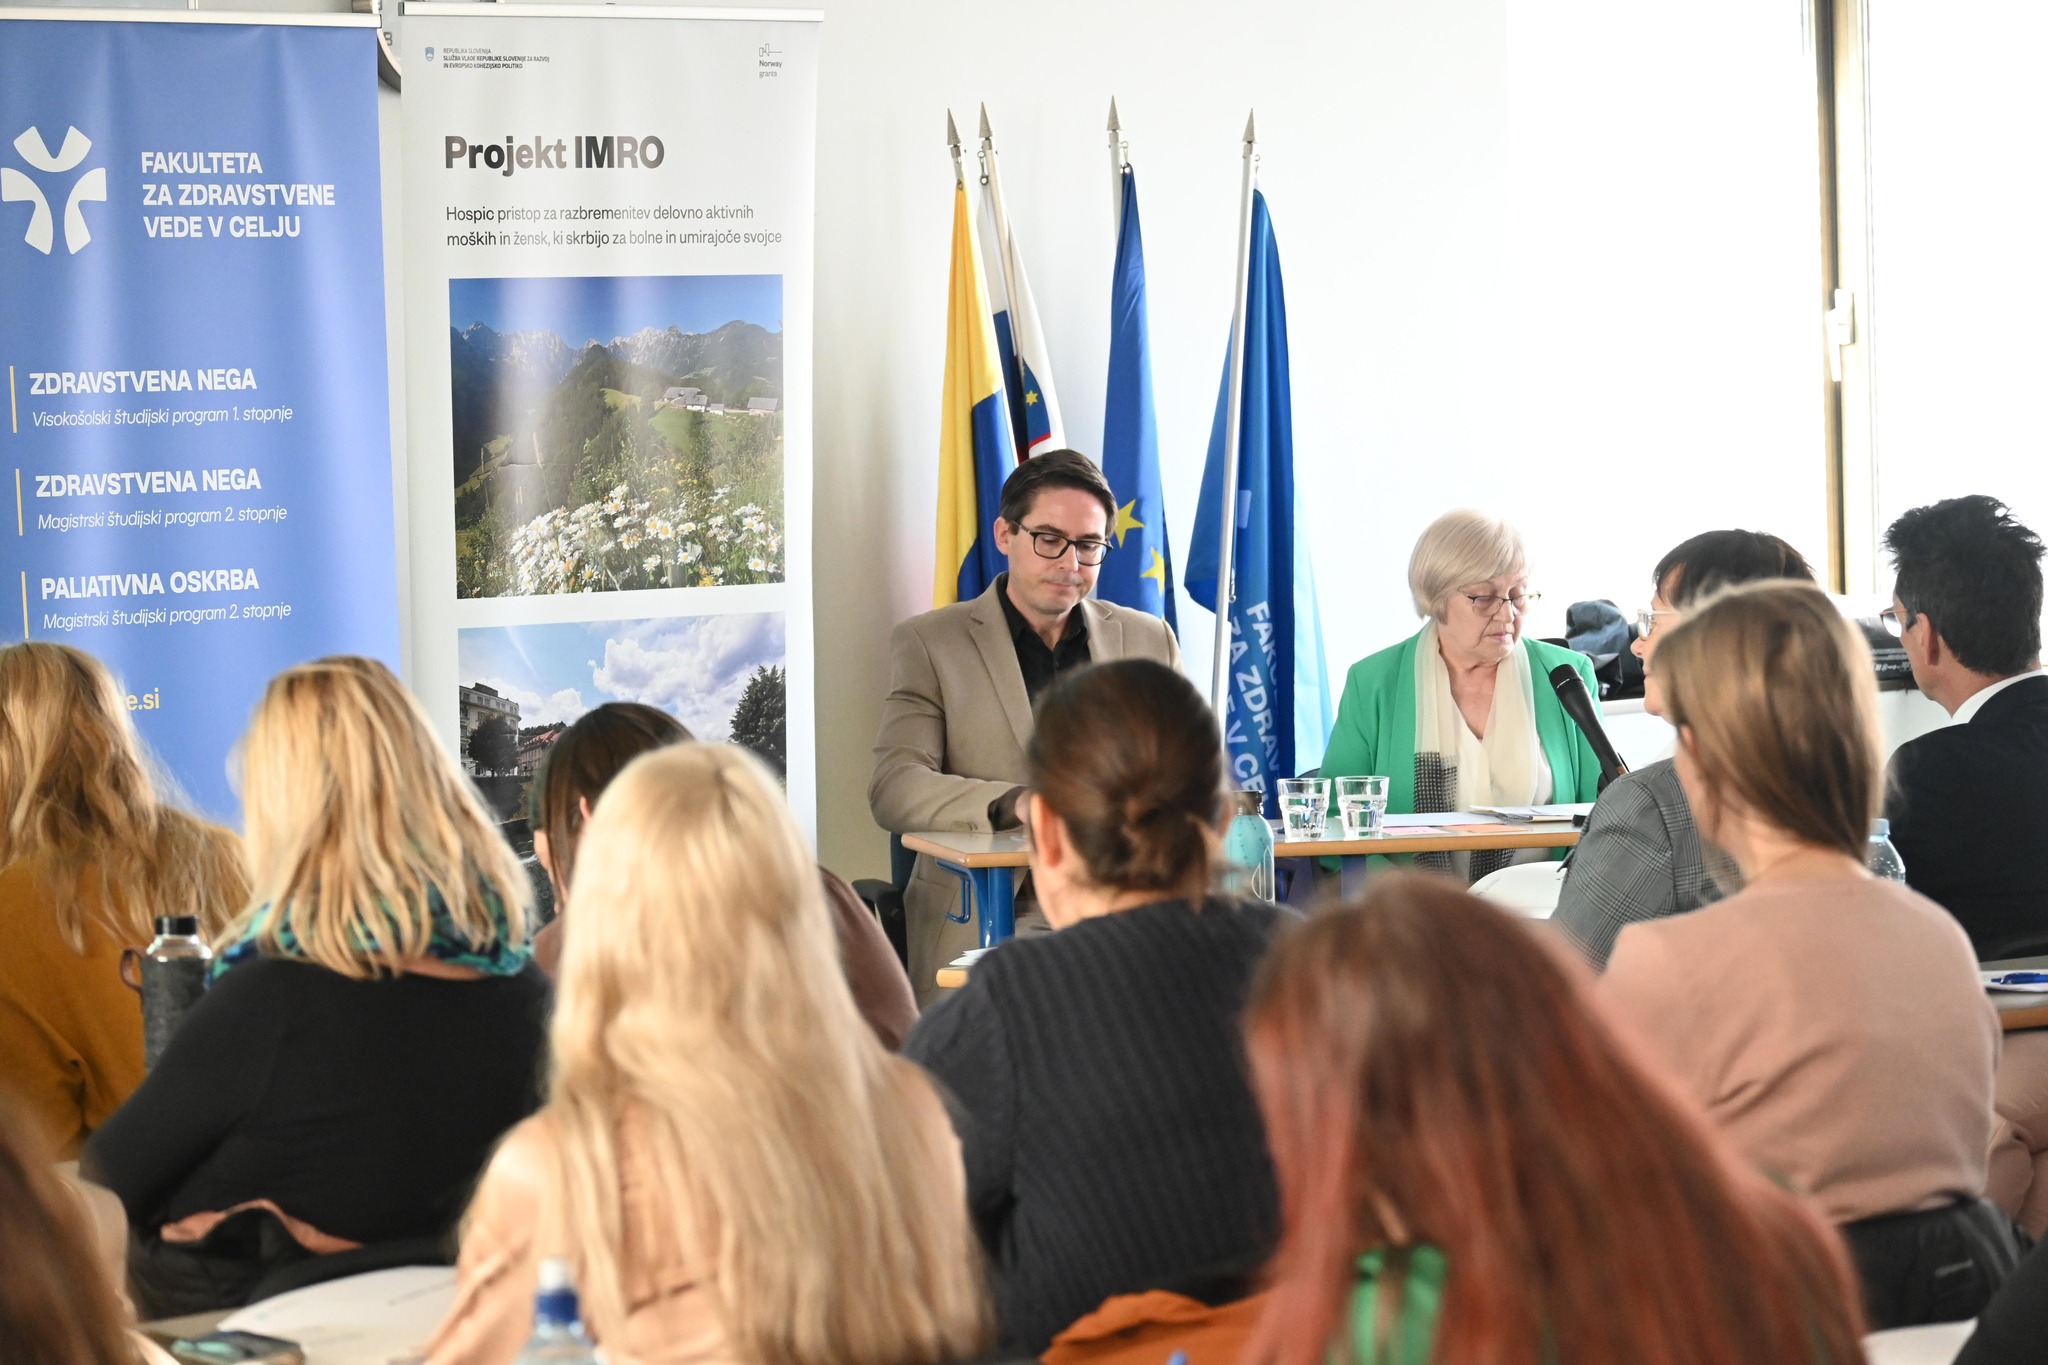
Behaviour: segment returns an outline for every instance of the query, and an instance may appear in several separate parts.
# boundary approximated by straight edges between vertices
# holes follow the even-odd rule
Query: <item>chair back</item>
[[[1508,865],[1481,878],[1470,887],[1472,893],[1518,916],[1533,919],[1550,919],[1561,896],[1565,864],[1556,860]]]

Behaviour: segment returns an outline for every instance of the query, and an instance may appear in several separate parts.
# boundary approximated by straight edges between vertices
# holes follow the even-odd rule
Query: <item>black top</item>
[[[1904,860],[1908,884],[1946,908],[1966,929],[1982,962],[2048,952],[2048,864],[2040,847],[2048,826],[2048,676],[2015,683],[1989,698],[1969,722],[1936,730],[1900,746],[1891,760],[1885,806],[1892,840]]]
[[[1049,647],[1009,597],[1006,572],[997,579],[997,596],[1006,618],[1018,659],[1028,699],[1034,708],[1040,696],[1060,675],[1086,665],[1090,660],[1087,615],[1077,606],[1069,612],[1064,632],[1056,647]]]
[[[2048,1351],[2048,1243],[2029,1252],[1977,1318],[1977,1326],[1954,1361],[1954,1365],[2038,1365]]]
[[[1052,934],[1010,941],[975,965],[968,984],[924,1015],[902,1050],[932,1073],[949,1094],[964,1150],[970,1208],[992,1262],[996,1307],[1004,1343],[1039,1354],[1059,1332],[1115,1294],[1186,1285],[1209,1272],[1261,1264],[1278,1236],[1277,1196],[1258,1112],[1247,1083],[1238,1022],[1254,967],[1287,912],[1263,903],[1210,900],[1200,906],[1169,900],[1089,919]]]
[[[454,1227],[498,1138],[538,1107],[551,993],[546,977],[532,964],[513,977],[450,980],[413,974],[363,982],[300,961],[258,957],[235,967],[214,983],[183,1023],[143,1085],[89,1140],[82,1160],[87,1174],[120,1195],[132,1227],[154,1231],[164,1223],[262,1198],[329,1235],[366,1244],[441,1235]]]

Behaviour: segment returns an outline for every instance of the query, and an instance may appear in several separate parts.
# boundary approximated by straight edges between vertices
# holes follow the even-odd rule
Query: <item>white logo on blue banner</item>
[[[0,201],[27,201],[34,207],[22,240],[45,256],[52,252],[53,236],[50,202],[33,179],[13,167],[0,167]],[[14,146],[25,162],[38,171],[53,175],[69,171],[81,163],[91,148],[91,140],[74,127],[68,129],[57,154],[51,155],[38,128],[30,128],[14,140]],[[75,254],[92,240],[81,207],[85,201],[106,201],[106,172],[102,166],[86,170],[73,182],[64,198],[65,243],[68,252]]]
[[[397,661],[397,604],[378,170],[375,21],[345,16],[324,24],[154,22],[140,14],[0,22],[0,220],[0,361],[6,372],[4,484],[17,504],[0,562],[4,639],[62,642],[103,658],[116,673],[141,732],[200,809],[228,819],[236,812],[226,761],[269,677],[308,658],[350,651]]]

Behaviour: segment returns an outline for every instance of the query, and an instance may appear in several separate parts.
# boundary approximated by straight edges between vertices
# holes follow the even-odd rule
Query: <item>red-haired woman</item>
[[[1733,1361],[1836,1365],[1862,1361],[1856,1285],[1834,1232],[1804,1205],[1743,1165],[1675,1088],[1652,1076],[1594,1014],[1568,970],[1523,927],[1451,885],[1419,876],[1387,875],[1357,904],[1331,910],[1284,934],[1262,968],[1247,1013],[1248,1053],[1281,1189],[1286,1232],[1272,1267],[1273,1295],[1247,1360],[1276,1365],[1456,1365],[1558,1361],[1582,1365],[1705,1365]]]

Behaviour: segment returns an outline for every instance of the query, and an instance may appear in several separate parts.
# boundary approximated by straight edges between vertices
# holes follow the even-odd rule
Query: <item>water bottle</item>
[[[1275,899],[1276,885],[1273,831],[1263,815],[1264,793],[1260,789],[1235,793],[1236,813],[1225,832],[1224,849],[1226,864],[1223,883],[1226,894],[1268,901]]]
[[[1889,821],[1880,817],[1874,823],[1868,840],[1866,859],[1868,869],[1879,877],[1903,884],[1906,880],[1906,871],[1903,859],[1889,837]]]
[[[139,965],[143,1014],[145,1067],[153,1068],[186,1015],[204,993],[213,954],[199,936],[198,919],[193,915],[159,916],[154,920],[156,935],[143,954]]]
[[[517,1359],[518,1365],[595,1365],[598,1358],[581,1320],[578,1300],[566,1258],[552,1257],[541,1260],[532,1334]]]

